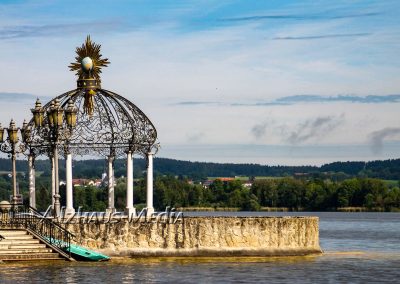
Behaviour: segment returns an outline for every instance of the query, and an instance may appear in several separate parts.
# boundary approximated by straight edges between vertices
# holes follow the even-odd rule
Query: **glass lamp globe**
[[[93,61],[90,57],[86,57],[84,58],[83,58],[81,62],[82,68],[85,72],[87,72],[93,69]]]

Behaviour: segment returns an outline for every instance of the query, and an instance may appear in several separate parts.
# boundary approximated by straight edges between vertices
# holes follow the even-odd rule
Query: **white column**
[[[36,202],[35,181],[35,174],[34,161],[34,157],[33,155],[29,155],[28,158],[29,176],[29,204],[31,207],[36,209]]]
[[[127,178],[126,183],[127,187],[126,202],[126,208],[125,212],[126,212],[128,216],[136,216],[136,211],[134,207],[133,206],[133,156],[131,151],[130,150],[127,154],[127,165],[126,163],[127,171]]]
[[[55,208],[54,204],[55,206],[55,182],[56,184],[55,179],[55,164],[54,155],[51,160],[52,172],[52,186],[51,190],[52,190],[51,194],[52,202],[52,206],[53,212]]]
[[[147,188],[147,194],[146,198],[147,210],[147,215],[150,215],[154,213],[153,200],[153,153],[149,152],[147,156],[147,184],[146,182]]]
[[[111,213],[115,212],[114,193],[114,166],[113,168],[114,160],[114,156],[110,155],[108,159],[108,207],[106,211],[107,213]]]
[[[68,217],[68,215],[72,215],[75,213],[75,209],[73,207],[73,193],[72,174],[72,157],[71,153],[66,153],[66,208],[65,213]]]

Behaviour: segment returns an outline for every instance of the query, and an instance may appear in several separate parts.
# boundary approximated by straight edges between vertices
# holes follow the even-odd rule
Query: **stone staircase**
[[[0,261],[21,261],[44,260],[66,260],[60,254],[49,247],[27,231],[22,229],[0,229]]]

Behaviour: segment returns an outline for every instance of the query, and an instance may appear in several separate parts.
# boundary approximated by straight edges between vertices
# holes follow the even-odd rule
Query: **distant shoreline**
[[[326,210],[319,210],[314,212],[321,212],[319,211],[328,212],[400,212],[400,208],[395,207],[390,210],[385,210],[384,208],[378,207],[369,208],[365,207],[341,207],[339,208],[330,208]],[[175,210],[185,212],[237,212],[244,211],[237,207],[179,207]],[[303,208],[274,207],[262,207],[257,211],[266,212],[310,212],[310,210],[306,210]]]

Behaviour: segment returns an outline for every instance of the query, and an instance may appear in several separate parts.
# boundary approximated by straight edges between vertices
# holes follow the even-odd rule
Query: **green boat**
[[[70,244],[70,249],[65,249],[66,253],[71,252],[71,254],[76,260],[95,261],[107,261],[111,259],[107,256],[102,254],[88,249],[74,244]]]
[[[107,256],[102,254],[88,249],[71,243],[69,250],[66,245],[63,250],[67,253],[71,253],[71,255],[74,259],[78,260],[89,261],[107,261],[111,258]],[[62,241],[53,238],[51,243],[62,243]],[[50,243],[50,238],[46,238],[47,239]]]

